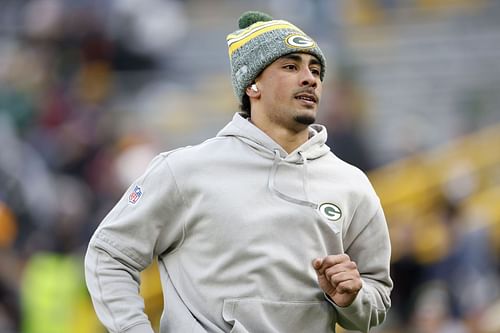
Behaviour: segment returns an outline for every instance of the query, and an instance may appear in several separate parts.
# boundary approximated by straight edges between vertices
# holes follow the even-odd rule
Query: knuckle
[[[325,262],[329,265],[332,265],[335,261],[335,256],[330,255],[325,258]]]
[[[349,293],[352,292],[352,287],[346,284],[339,284],[338,286],[338,290],[341,292],[345,293]]]
[[[340,258],[344,261],[350,261],[350,257],[346,254],[344,253],[340,255]]]

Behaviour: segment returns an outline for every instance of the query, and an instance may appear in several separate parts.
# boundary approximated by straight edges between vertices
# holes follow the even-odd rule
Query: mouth
[[[309,105],[312,105],[317,104],[318,100],[317,101],[317,97],[314,93],[302,92],[295,95],[294,98],[305,103]]]

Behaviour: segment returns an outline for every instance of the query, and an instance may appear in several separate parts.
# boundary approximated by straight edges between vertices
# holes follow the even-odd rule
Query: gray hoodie
[[[237,113],[231,122],[215,137],[195,146],[183,148],[161,154],[153,160],[147,170],[129,189],[98,227],[89,244],[85,263],[87,284],[98,316],[110,332],[153,332],[144,311],[144,302],[138,293],[140,273],[157,257],[164,297],[164,314],[161,320],[161,332],[334,332],[336,323],[346,328],[367,332],[369,328],[382,322],[390,305],[391,280],[389,276],[390,244],[386,222],[378,199],[367,178],[361,171],[337,158],[325,144],[327,135],[324,127],[317,125],[310,126],[310,140],[288,155],[274,140]],[[352,305],[342,308],[330,301],[318,286],[316,275],[311,263],[314,258],[345,252],[356,263],[363,279],[363,286]]]

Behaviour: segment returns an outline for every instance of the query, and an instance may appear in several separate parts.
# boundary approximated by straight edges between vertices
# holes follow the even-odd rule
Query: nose
[[[301,72],[301,86],[310,86],[315,88],[317,86],[318,82],[318,78],[313,74],[309,68],[304,68]]]

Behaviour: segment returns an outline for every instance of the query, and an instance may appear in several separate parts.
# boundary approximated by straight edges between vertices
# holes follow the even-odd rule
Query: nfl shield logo
[[[140,187],[136,185],[132,192],[129,194],[129,198],[128,199],[130,204],[136,204],[139,199],[141,198],[142,194],[143,193],[141,188]]]

